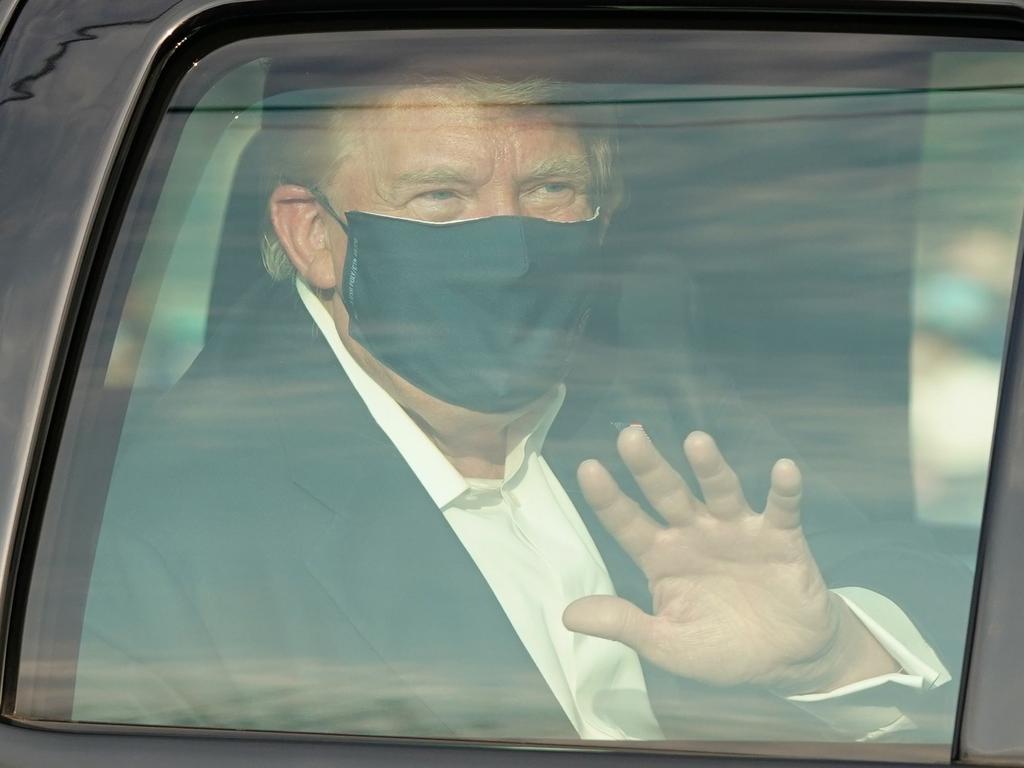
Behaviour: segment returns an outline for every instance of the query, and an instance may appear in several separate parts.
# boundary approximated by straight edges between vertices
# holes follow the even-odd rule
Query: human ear
[[[269,199],[269,214],[278,240],[298,273],[308,285],[316,289],[331,290],[337,285],[338,277],[336,270],[342,262],[335,264],[334,252],[344,254],[348,242],[344,233],[340,228],[329,229],[319,206],[307,188],[292,184],[281,184],[274,189]]]

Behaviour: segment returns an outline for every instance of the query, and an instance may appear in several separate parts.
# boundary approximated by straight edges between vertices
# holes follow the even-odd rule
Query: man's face
[[[594,212],[590,192],[592,178],[584,144],[576,129],[559,124],[552,113],[533,108],[453,104],[453,93],[428,89],[412,89],[396,95],[392,102],[358,118],[347,135],[348,153],[334,177],[323,189],[336,210],[366,212],[439,223],[513,214],[557,221],[575,221],[590,218]],[[348,239],[340,225],[320,212],[315,219],[287,204],[279,209],[289,215],[295,231],[305,231],[300,222],[309,222],[309,237],[288,240],[306,246],[289,249],[305,281],[331,294],[325,300],[343,342],[362,367],[405,408],[440,433],[446,424],[458,424],[460,429],[487,428],[516,414],[479,414],[433,398],[379,362],[350,335],[347,309],[334,289],[343,273]],[[280,193],[289,200],[295,199],[289,188]],[[294,258],[305,251],[310,258]]]

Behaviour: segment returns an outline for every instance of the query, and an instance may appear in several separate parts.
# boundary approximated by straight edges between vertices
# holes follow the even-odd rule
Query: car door
[[[95,8],[29,0],[0,7],[4,256],[0,257],[0,499],[4,577],[3,754],[12,765],[122,762],[319,765],[328,761],[544,764],[875,760],[891,764],[1020,761],[1015,574],[1021,443],[1017,271],[1024,190],[1019,7],[994,3],[714,7],[556,7],[534,12],[259,3],[136,3]],[[451,303],[425,303],[398,334],[357,315],[353,263],[360,253],[327,213],[352,228],[362,215],[426,229],[404,241],[411,274],[439,231],[494,224],[455,270],[442,258],[390,306],[397,312],[429,283],[472,297],[481,289],[475,262],[510,219],[542,278],[519,287],[534,301],[553,285],[587,287],[574,364],[554,380],[560,399],[549,415],[512,422],[503,478],[452,471],[415,402],[358,378],[376,360],[449,403],[454,396],[403,364],[417,350],[441,350],[474,322],[439,322]],[[720,593],[723,562],[757,562],[764,537],[738,535],[779,516],[790,465],[803,474],[800,580],[855,628],[857,648],[813,645],[814,674],[793,682],[734,671],[746,651],[755,667],[781,647],[774,569]],[[574,598],[611,591],[670,623],[649,593],[699,584],[685,605],[752,604],[765,621],[696,642],[702,662],[683,668],[633,636],[569,633],[559,617]],[[377,196],[350,201],[357,179],[335,184],[342,158],[379,158],[364,173],[420,161],[441,146],[449,158],[478,157],[485,172],[406,168],[407,200],[376,181]],[[285,213],[299,206],[338,247],[333,281],[305,271]],[[629,424],[641,424],[666,461],[659,479],[696,494],[682,515],[629,462]],[[596,457],[637,504],[627,521],[606,513],[579,464]],[[488,199],[502,135],[522,158],[542,157],[528,174],[515,164],[516,201]],[[733,482],[704,467],[688,433],[713,435],[750,502],[738,512]],[[630,533],[646,526],[656,540],[682,539],[664,583]],[[594,221],[586,265],[546,267],[565,252],[565,233]],[[477,326],[501,311],[513,288],[498,291]],[[344,344],[347,314],[357,317],[359,348]]]

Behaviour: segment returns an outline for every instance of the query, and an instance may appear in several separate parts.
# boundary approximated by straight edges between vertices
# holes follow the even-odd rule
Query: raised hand
[[[646,574],[653,598],[653,615],[616,596],[590,596],[572,602],[562,617],[568,629],[624,642],[652,662],[680,676],[720,685],[758,684],[789,694],[827,691],[858,680],[897,670],[896,664],[839,598],[828,591],[800,527],[801,474],[794,462],[783,458],[772,467],[770,492],[762,514],[750,509],[737,477],[709,435],[695,431],[684,442],[683,449],[700,485],[703,501],[694,496],[684,479],[667,463],[639,426],[621,431],[617,449],[650,504],[664,522],[657,521],[623,491],[600,463],[590,459],[579,466],[578,481],[596,515]]]

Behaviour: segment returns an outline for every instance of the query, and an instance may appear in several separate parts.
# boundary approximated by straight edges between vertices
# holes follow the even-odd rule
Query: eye
[[[526,194],[531,197],[538,200],[561,200],[573,196],[576,192],[576,188],[571,182],[561,181],[548,181],[531,188]]]
[[[441,202],[451,200],[456,198],[457,194],[454,190],[446,189],[440,189],[436,190],[432,190],[424,193],[418,196],[424,199],[435,202]]]

